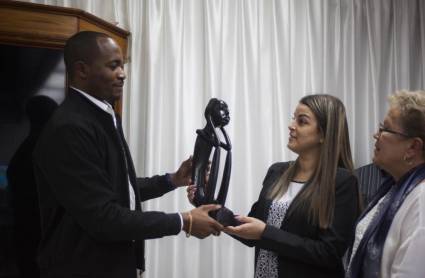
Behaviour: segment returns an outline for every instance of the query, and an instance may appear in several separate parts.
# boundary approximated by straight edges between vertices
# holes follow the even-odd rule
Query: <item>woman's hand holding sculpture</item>
[[[240,216],[235,217],[238,221],[244,223],[240,225],[235,227],[234,226],[230,226],[224,227],[224,231],[229,234],[235,235],[245,239],[251,239],[255,240],[260,239],[263,233],[266,226],[266,224],[262,221],[256,218],[250,217]]]

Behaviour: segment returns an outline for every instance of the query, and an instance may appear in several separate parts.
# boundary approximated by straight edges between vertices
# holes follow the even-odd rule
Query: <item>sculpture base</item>
[[[229,209],[225,207],[223,207],[215,211],[211,211],[210,214],[210,216],[216,220],[224,226],[238,226],[242,224],[242,223],[238,221],[235,217],[234,213]]]

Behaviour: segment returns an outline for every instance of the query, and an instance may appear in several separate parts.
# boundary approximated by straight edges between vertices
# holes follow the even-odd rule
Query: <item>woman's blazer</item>
[[[280,228],[267,225],[260,239],[254,241],[238,239],[244,243],[256,248],[255,257],[257,262],[258,253],[260,248],[276,252],[278,256],[278,267],[279,277],[291,278],[316,277],[344,277],[342,258],[352,237],[354,225],[359,213],[359,195],[357,179],[351,172],[345,169],[338,168],[336,176],[335,205],[333,220],[329,228],[324,229],[310,223],[307,208],[293,208],[293,201]],[[272,201],[266,197],[269,190],[288,167],[289,162],[272,164],[263,182],[263,187],[258,200],[252,207],[249,216],[260,219],[266,223],[269,209]]]

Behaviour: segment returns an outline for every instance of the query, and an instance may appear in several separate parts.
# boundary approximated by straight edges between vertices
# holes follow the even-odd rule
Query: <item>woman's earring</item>
[[[406,156],[408,155],[404,155],[403,159],[408,165],[412,165],[414,163]]]

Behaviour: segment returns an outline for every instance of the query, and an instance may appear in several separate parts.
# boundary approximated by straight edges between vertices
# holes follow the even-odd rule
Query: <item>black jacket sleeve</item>
[[[177,188],[172,184],[167,175],[155,175],[157,176],[149,177],[137,178],[136,183],[137,181],[137,188],[138,188],[141,201],[144,201],[159,197]]]
[[[98,141],[95,133],[84,126],[71,124],[60,126],[50,133],[50,137],[55,139],[45,142],[35,154],[36,170],[38,174],[38,181],[52,193],[53,198],[57,205],[64,208],[65,212],[71,216],[86,232],[98,240],[109,241],[134,240],[152,238],[157,238],[168,235],[173,235],[180,232],[180,219],[178,215],[152,211],[148,212],[132,211],[121,204],[115,187],[110,181],[103,165],[104,159],[99,150]]]

